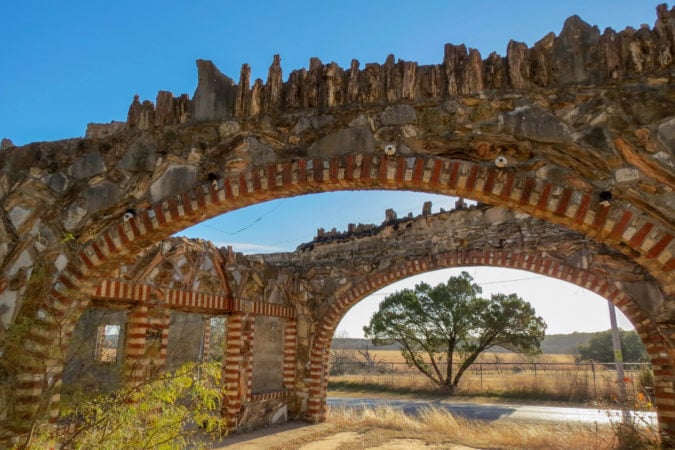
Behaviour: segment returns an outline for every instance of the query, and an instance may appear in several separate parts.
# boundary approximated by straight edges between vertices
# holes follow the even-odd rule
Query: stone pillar
[[[125,370],[127,380],[132,383],[139,383],[154,376],[166,366],[167,349],[170,318],[169,310],[156,305],[141,305],[133,308],[128,316],[127,333],[125,344]]]
[[[243,405],[251,400],[252,396],[251,384],[252,380],[253,352],[254,326],[254,317],[242,312],[235,312],[227,318],[225,352],[223,363],[223,370],[224,398],[222,414],[227,420],[228,431],[234,431],[239,425],[239,421]]]

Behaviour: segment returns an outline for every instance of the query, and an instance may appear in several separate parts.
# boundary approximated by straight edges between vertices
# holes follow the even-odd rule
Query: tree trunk
[[[457,390],[457,385],[452,383],[448,378],[441,386],[444,392],[450,395],[455,395],[455,394]]]

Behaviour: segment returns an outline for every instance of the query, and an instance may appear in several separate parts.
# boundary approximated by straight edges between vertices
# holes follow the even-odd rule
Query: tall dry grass
[[[608,426],[569,424],[525,424],[473,421],[457,417],[445,410],[436,408],[425,409],[418,416],[409,416],[400,410],[389,407],[371,409],[330,409],[328,417],[328,421],[342,427],[359,430],[368,429],[390,429],[404,431],[412,438],[420,439],[430,443],[444,442],[484,448],[554,449],[591,449],[596,450],[622,448],[615,430]]]
[[[576,369],[574,365],[550,364],[545,367],[540,363],[537,370],[532,370],[527,364],[510,366],[486,365],[484,369],[467,371],[460,381],[457,394],[472,396],[493,396],[511,398],[582,403],[601,401],[612,402],[617,397],[616,373],[597,364],[595,372],[583,367]],[[385,391],[403,393],[439,393],[438,388],[427,378],[414,368],[409,368],[401,363],[396,363],[388,370],[377,372],[367,372],[339,375],[332,375],[329,379],[329,389],[341,391],[365,391],[370,392]],[[641,378],[638,373],[628,374],[630,382],[626,385],[630,401],[644,398],[646,392],[641,383]],[[649,402],[643,402],[639,407],[649,409]]]

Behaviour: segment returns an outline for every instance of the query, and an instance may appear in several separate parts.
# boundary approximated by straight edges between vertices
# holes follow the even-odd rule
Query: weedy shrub
[[[614,448],[621,450],[636,450],[659,449],[661,448],[658,430],[656,426],[633,419],[612,423],[614,433]]]
[[[219,413],[222,401],[220,386],[220,367],[216,364],[198,365],[190,362],[173,372],[165,372],[140,384],[128,385],[110,394],[99,395],[81,402],[62,412],[62,417],[59,426],[55,429],[44,427],[35,432],[28,443],[17,448],[48,448],[53,447],[79,449],[118,449],[127,448],[178,449],[207,447],[203,440],[204,436],[220,437],[226,425]]]

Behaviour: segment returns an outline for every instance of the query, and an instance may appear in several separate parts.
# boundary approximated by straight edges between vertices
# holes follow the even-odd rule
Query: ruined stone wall
[[[291,415],[321,414],[321,409],[312,410],[312,387],[325,395],[325,361],[313,359],[322,352],[318,350],[350,306],[378,288],[416,273],[450,266],[482,264],[522,268],[569,281],[601,293],[610,276],[615,285],[622,285],[629,296],[617,303],[637,325],[643,338],[658,329],[657,317],[672,315],[672,307],[651,276],[622,254],[579,234],[504,208],[487,206],[463,207],[461,200],[455,210],[430,215],[431,203],[425,204],[421,215],[397,218],[395,212],[387,210],[382,224],[349,225],[344,232],[319,230],[314,241],[300,245],[295,252],[260,255],[242,255],[225,248],[215,251],[212,245],[204,241],[175,238],[160,242],[139,256],[138,263],[123,270],[123,279],[152,283],[147,290],[136,285],[107,282],[97,290],[96,303],[135,309],[159,296],[165,299],[164,308],[171,309],[165,362],[169,368],[188,359],[198,359],[203,333],[202,315],[180,311],[199,311],[217,315],[229,314],[224,365],[227,374],[232,376],[228,393],[228,411],[239,429],[273,423]],[[225,287],[237,297],[218,306],[212,304],[209,296],[194,295],[207,284],[191,284],[190,279],[220,278],[219,272],[224,275],[219,292]],[[175,268],[186,268],[189,262],[198,260],[212,271],[196,278],[194,270],[175,272]],[[79,324],[91,329],[102,322],[86,313]],[[193,286],[194,291],[176,291],[175,286]],[[183,292],[182,297],[190,301],[173,301],[174,293]],[[296,319],[284,315],[288,308],[294,310]],[[181,325],[193,321],[192,332]],[[497,255],[513,252],[507,260]],[[479,253],[491,257],[477,259]],[[73,371],[69,364],[65,373]],[[73,383],[66,377],[67,387]],[[640,287],[637,291],[626,286]]]
[[[210,62],[198,61],[199,83],[193,99],[161,92],[156,103],[133,101],[126,124],[92,125],[85,138],[12,147],[7,141],[0,151],[0,340],[16,347],[1,358],[9,384],[8,416],[19,429],[38,415],[57,415],[58,387],[68,343],[80,315],[95,299],[129,307],[130,357],[147,369],[156,363],[144,357],[149,329],[157,341],[157,364],[165,362],[168,328],[167,309],[205,313],[229,313],[242,330],[227,329],[231,338],[228,381],[233,387],[227,408],[235,417],[255,397],[248,383],[253,361],[249,345],[255,341],[254,316],[264,315],[286,319],[283,335],[297,338],[297,353],[284,344],[283,392],[269,395],[285,397],[294,392],[288,411],[311,411],[310,417],[320,419],[325,382],[321,356],[343,309],[380,285],[435,267],[477,263],[524,268],[587,286],[626,310],[639,328],[657,367],[659,417],[672,433],[674,339],[672,297],[675,292],[675,170],[675,86],[672,67],[674,10],[659,6],[655,27],[602,32],[574,17],[568,20],[559,36],[547,35],[531,49],[511,42],[506,57],[480,55],[461,46],[447,46],[442,64],[425,66],[388,59],[384,65],[355,63],[347,70],[313,59],[308,70],[293,71],[285,83],[276,57],[267,82],[250,82],[250,72],[245,65],[238,85],[219,73]],[[471,229],[467,212],[464,242],[446,235],[449,247],[424,237],[412,247],[422,252],[408,258],[390,248],[388,256],[364,240],[349,250],[389,260],[387,268],[362,259],[363,272],[342,272],[334,267],[344,262],[332,253],[337,242],[317,243],[292,255],[245,257],[226,251],[176,253],[202,244],[164,242],[172,233],[228,211],[272,199],[317,192],[361,189],[413,190],[463,196],[515,211],[500,233],[518,232],[514,220],[529,229],[522,249],[513,233],[504,242]],[[403,222],[398,229],[386,226],[371,242],[402,242]],[[594,241],[590,266],[579,247]],[[522,214],[544,221],[558,230],[530,222]],[[412,221],[410,230],[424,234],[422,222]],[[632,263],[638,280],[614,279],[628,275]],[[577,247],[569,247],[568,233],[577,233]],[[304,265],[311,267],[310,276],[298,270]],[[432,231],[441,237],[443,225]]]
[[[170,315],[170,322],[168,334],[167,353],[167,369],[175,369],[188,362],[202,362],[203,360],[205,329],[206,322],[205,317],[199,314],[180,312],[182,311],[172,311]]]
[[[83,313],[75,329],[64,368],[63,377],[64,391],[74,399],[80,398],[80,396],[111,392],[119,388],[122,382],[123,368],[125,363],[124,352],[126,329],[126,311],[114,310],[97,307],[88,310]],[[114,357],[102,358],[98,354],[102,336],[100,336],[101,328],[106,325],[119,325],[119,337]]]
[[[256,319],[256,337],[253,349],[253,367],[252,390],[255,393],[260,393],[272,391],[279,391],[283,390],[284,323],[283,319],[276,317],[258,316]]]
[[[567,19],[560,34],[549,33],[531,48],[522,42],[509,41],[506,57],[493,53],[484,59],[477,50],[460,45],[446,44],[442,64],[423,66],[411,61],[398,61],[390,54],[384,64],[368,63],[361,69],[359,61],[353,60],[349,69],[343,69],[334,63],[324,64],[317,58],[311,58],[308,69],[292,70],[287,81],[283,81],[279,55],[275,55],[266,82],[258,79],[252,82],[250,66],[243,64],[238,84],[223,74],[209,61],[198,60],[199,84],[192,101],[185,94],[175,99],[170,92],[160,92],[154,105],[148,101],[141,102],[136,97],[130,108],[127,122],[130,126],[148,129],[195,120],[202,121],[218,121],[268,115],[295,110],[318,109],[404,101],[419,102],[495,90],[516,90],[564,86],[572,84],[595,84],[635,77],[669,67],[675,54],[675,14],[664,5],[657,7],[657,20],[654,27],[628,28],[618,33],[609,27],[603,32],[574,15]],[[92,128],[90,134],[100,135],[100,130]],[[111,132],[120,126],[113,123]]]

